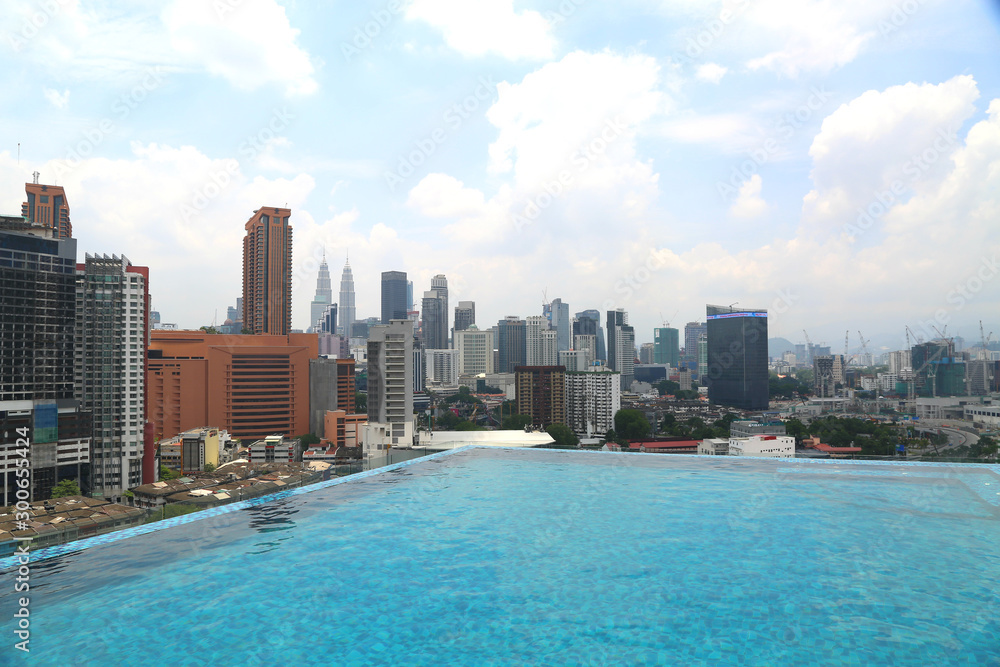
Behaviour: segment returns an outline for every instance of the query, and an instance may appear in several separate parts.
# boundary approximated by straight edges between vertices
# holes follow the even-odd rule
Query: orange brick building
[[[21,214],[32,222],[52,229],[54,238],[72,238],[72,230],[69,207],[63,187],[59,186],[40,184],[35,182],[25,184],[27,202],[23,202]]]
[[[291,330],[292,268],[292,229],[289,223],[290,208],[262,207],[246,222],[243,253],[243,326],[254,334],[287,335]]]
[[[233,335],[209,334],[199,331],[153,330],[151,334],[147,379],[149,399],[149,418],[156,423],[156,436],[162,439],[173,437],[187,430],[208,424],[216,425],[245,442],[276,434],[294,437],[310,432],[309,361],[318,357],[318,342],[316,334],[262,335]]]

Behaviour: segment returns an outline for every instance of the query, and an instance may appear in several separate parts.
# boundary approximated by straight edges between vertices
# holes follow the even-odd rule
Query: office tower
[[[333,334],[337,331],[338,311],[338,305],[334,303],[325,307],[325,309],[321,314],[316,326],[314,333]]]
[[[0,347],[0,401],[74,399],[74,332],[76,324],[76,239],[54,239],[52,228],[25,223],[22,218],[0,218]]]
[[[52,227],[26,222],[24,218],[0,216],[0,507],[18,502],[17,493],[27,491],[29,501],[49,499],[54,484],[64,479],[75,479],[84,491],[88,491],[92,425],[90,413],[82,409],[74,396],[74,355],[76,320],[76,239],[57,238]],[[22,488],[18,482],[24,483],[22,451],[25,437],[30,443],[30,485]]]
[[[39,173],[35,171],[33,183],[25,184],[26,200],[22,205],[21,215],[32,225],[38,225],[52,230],[54,239],[67,239],[72,237],[72,226],[70,220],[70,212],[64,189],[60,186],[38,184]]]
[[[76,302],[76,341],[75,390],[83,408],[93,413],[93,445],[91,461],[92,492],[106,496],[118,496],[128,489],[143,484],[143,448],[146,419],[146,353],[149,331],[147,325],[149,308],[148,269],[132,265],[125,256],[86,255],[84,264],[77,266]]]
[[[425,350],[424,358],[425,368],[425,377],[427,382],[439,385],[453,387],[458,384],[458,350],[448,349],[437,349],[435,350]]]
[[[668,364],[673,368],[679,368],[679,333],[678,329],[669,327],[654,328],[654,344],[653,363],[660,364]]]
[[[291,278],[292,256],[292,229],[289,223],[290,208],[259,208],[245,225],[246,235],[244,239],[243,258],[243,326],[253,334],[287,335],[291,328],[292,283]]]
[[[525,365],[532,366],[544,365],[542,359],[543,355],[542,332],[549,329],[549,324],[547,319],[543,316],[530,316],[525,319]]]
[[[309,360],[309,401],[310,407],[309,432],[319,437],[324,437],[326,412],[340,410],[348,414],[354,414],[356,405],[355,386],[355,360],[351,358],[337,359],[317,358]]]
[[[407,285],[406,304],[407,311],[416,310],[416,303],[414,300],[414,294],[413,281],[407,281]]]
[[[345,262],[340,285],[339,300],[339,316],[341,329],[341,333],[348,339],[353,335],[351,329],[356,319],[356,310],[354,284],[353,274],[349,262],[349,257]]]
[[[540,365],[551,366],[558,364],[558,356],[560,351],[558,347],[558,331],[551,329],[541,330],[541,352]]]
[[[503,320],[498,322],[497,338],[498,360],[496,372],[501,373],[513,373],[515,367],[526,365],[526,322],[515,316],[508,316]]]
[[[419,344],[419,339],[415,338],[412,350],[413,374],[412,392],[415,394],[424,392],[426,388],[426,350],[422,349]]]
[[[414,378],[413,355],[413,321],[403,318],[391,320],[388,324],[372,327],[368,341],[368,385],[367,410],[369,422],[387,425],[387,435],[393,444],[411,444],[413,436],[413,386]],[[405,274],[403,274],[400,296],[405,296]]]
[[[609,430],[614,428],[614,416],[621,408],[621,383],[618,373],[605,370],[594,372],[567,372],[565,376],[566,386],[566,423],[579,437],[603,437]]]
[[[587,350],[565,350],[563,351],[558,351],[558,365],[565,367],[567,372],[582,372],[590,370]]]
[[[576,313],[576,317],[580,326],[579,331],[574,330],[574,334],[587,334],[591,333],[596,336],[597,341],[596,354],[598,359],[606,361],[608,357],[606,348],[604,331],[600,324],[601,318],[600,312],[596,310],[590,309]],[[592,325],[585,324],[585,320],[591,320],[594,322],[592,331],[589,327]]]
[[[730,307],[708,305],[707,310],[707,374],[708,396],[713,403],[749,410],[766,410],[769,405],[768,383],[767,314],[766,310],[750,309],[737,309]]]
[[[697,372],[700,380],[706,376],[708,372],[708,343],[707,332],[699,335],[697,343]]]
[[[326,263],[325,252],[319,268],[315,297],[310,306],[310,320],[307,332],[319,332],[319,323],[325,312],[328,306],[332,304],[332,288],[328,264]],[[334,330],[328,333],[336,333]]]
[[[571,348],[572,332],[569,314],[569,306],[560,299],[556,298],[549,304],[547,308],[543,307],[543,310],[547,315],[549,322],[549,328],[557,332],[557,342],[558,350],[567,350]]]
[[[586,366],[593,366],[597,358],[596,352],[597,346],[597,336],[592,334],[584,335],[574,335],[574,340],[573,344],[574,350],[584,352],[586,356]]]
[[[318,357],[318,336],[311,334],[218,336],[198,331],[177,331],[155,330],[150,341],[148,380],[150,403],[150,419],[156,424],[157,436],[168,439],[193,428],[210,425],[227,430],[235,437],[249,442],[279,433],[294,438],[310,431],[309,410],[309,361]]]
[[[388,325],[391,320],[407,320],[410,306],[406,304],[407,296],[407,273],[398,271],[389,271],[381,273],[381,325]]]
[[[495,345],[493,329],[479,330],[474,323],[467,328],[455,331],[455,347],[458,352],[458,372],[460,376],[472,376],[494,372],[493,353]]]
[[[654,363],[653,359],[654,357],[654,343],[644,343],[640,345],[639,352],[639,363],[645,365],[650,365]]]
[[[697,346],[698,336],[707,332],[706,324],[697,322],[688,322],[685,327],[684,339],[685,343],[683,360],[689,362],[697,362]]]
[[[835,396],[834,359],[833,355],[825,355],[821,356],[814,356],[813,364],[814,382],[813,391],[817,398],[826,398]]]
[[[466,330],[476,322],[475,315],[475,301],[460,301],[455,309],[454,332]]]
[[[622,391],[628,391],[634,379],[635,345],[634,347],[634,328],[628,325],[628,317],[624,309],[619,309],[607,312],[608,348],[608,367],[620,374],[620,378]]]
[[[424,292],[421,308],[422,312],[422,333],[425,349],[448,349],[448,300],[447,281],[445,276],[439,274],[432,279],[432,286],[431,290]]]
[[[565,368],[561,366],[517,366],[515,372],[516,399],[518,414],[529,415],[533,425],[545,428],[556,423],[566,424],[565,377]]]

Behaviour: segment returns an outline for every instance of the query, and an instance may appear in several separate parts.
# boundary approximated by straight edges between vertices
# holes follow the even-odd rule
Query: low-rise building
[[[16,510],[15,506],[0,507],[0,557],[13,555],[17,546],[26,543],[21,541],[29,537],[32,550],[70,542],[75,540],[107,533],[143,524],[148,512],[139,508],[110,503],[102,499],[80,496],[70,496],[32,503],[27,511],[30,517],[27,521],[16,521]]]
[[[729,455],[729,440],[724,438],[711,438],[700,441],[697,453],[700,455]]]
[[[795,437],[789,436],[762,435],[745,438],[729,438],[729,455],[736,456],[768,457],[783,458],[794,458],[795,452]]]
[[[302,448],[301,441],[296,438],[290,438],[280,435],[272,435],[261,440],[257,440],[248,447],[248,459],[250,463],[269,463],[273,462],[292,463],[302,461]]]
[[[206,465],[210,465],[214,468],[219,466],[222,451],[229,439],[227,433],[216,428],[195,428],[184,432],[175,437],[160,443],[160,464],[184,473],[200,472],[205,470]]]

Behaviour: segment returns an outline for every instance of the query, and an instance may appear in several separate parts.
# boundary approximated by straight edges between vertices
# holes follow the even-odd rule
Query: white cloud
[[[63,109],[68,106],[70,93],[68,89],[61,93],[54,89],[44,88],[43,92],[45,99],[57,109]]]
[[[706,81],[712,83],[718,84],[726,73],[728,72],[728,68],[715,63],[706,63],[699,66],[696,71],[696,77],[700,80]]]
[[[767,209],[767,204],[760,195],[762,188],[762,177],[758,174],[754,174],[750,179],[743,183],[739,189],[738,195],[730,209],[731,214],[740,218],[756,218],[763,214]]]
[[[552,57],[555,49],[555,39],[551,34],[549,24],[539,12],[530,10],[514,11],[513,0],[414,0],[406,9],[407,19],[421,20],[440,30],[448,46],[467,56],[482,56],[493,53],[511,60],[524,59],[538,60]]]

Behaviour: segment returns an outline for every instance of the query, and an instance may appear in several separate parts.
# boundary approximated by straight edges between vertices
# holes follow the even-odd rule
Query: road
[[[917,425],[918,428],[922,427],[926,429],[938,430],[949,438],[949,443],[941,448],[951,448],[961,446],[971,446],[979,442],[979,436],[959,429],[955,428],[955,420],[921,420]]]

